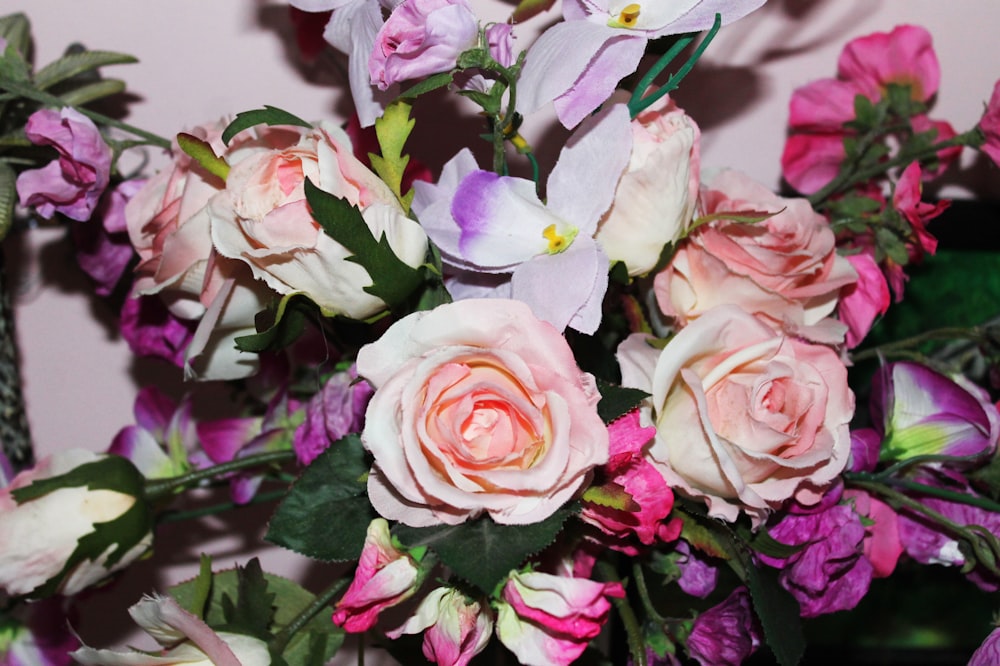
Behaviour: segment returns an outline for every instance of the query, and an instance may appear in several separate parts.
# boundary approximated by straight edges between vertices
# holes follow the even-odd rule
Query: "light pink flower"
[[[478,22],[467,0],[405,0],[395,8],[377,34],[375,46],[368,64],[372,84],[385,91],[393,84],[451,70],[462,52],[476,46],[478,37]]]
[[[512,572],[502,591],[497,612],[497,635],[501,642],[516,655],[521,664],[528,666],[562,666],[571,663],[581,655],[589,642],[599,634],[608,617],[611,605],[607,597],[622,598],[626,595],[620,583],[604,583],[587,579],[532,571],[523,573]]]
[[[643,455],[643,449],[655,435],[655,428],[640,426],[638,409],[633,411],[608,425],[610,444],[609,462],[603,470],[606,483],[615,484],[628,494],[635,508],[617,509],[590,503],[585,504],[581,514],[583,520],[596,526],[604,532],[620,539],[621,543],[609,543],[611,547],[635,556],[639,549],[626,540],[634,535],[644,545],[673,540],[679,535],[681,525],[679,521],[666,521],[673,507],[673,494],[660,473]]]
[[[854,411],[854,397],[847,385],[846,367],[831,348],[775,334],[769,327],[734,305],[716,307],[680,331],[660,352],[646,343],[646,337],[635,333],[617,350],[624,384],[650,392],[649,414],[658,431],[648,455],[675,491],[707,501],[710,515],[732,521],[744,510],[756,522],[791,496],[806,504],[814,504],[847,464],[851,443],[848,425]]]
[[[419,563],[415,559],[395,545],[390,535],[387,521],[377,517],[369,525],[363,548],[351,585],[337,604],[332,617],[333,622],[348,632],[355,633],[367,631],[377,622],[379,614],[385,609],[398,604],[412,596],[418,589],[423,577]]]
[[[978,126],[985,136],[985,142],[981,148],[996,164],[1000,166],[1000,79],[994,86],[993,92],[983,116],[980,121]]]
[[[608,433],[595,408],[599,399],[594,378],[580,370],[565,339],[554,327],[537,319],[524,303],[499,299],[471,299],[408,315],[389,328],[379,340],[360,349],[356,368],[376,389],[367,411],[362,440],[375,459],[367,485],[370,498],[380,515],[414,526],[461,523],[484,512],[501,524],[529,524],[546,519],[587,484],[593,467],[608,461]]]
[[[135,495],[110,489],[93,490],[82,484],[58,488],[39,497],[19,503],[13,496],[13,491],[30,486],[33,482],[63,475],[78,467],[98,461],[105,457],[83,449],[67,449],[45,458],[34,467],[17,475],[6,488],[0,489],[0,589],[10,596],[29,595],[55,580],[57,593],[70,596],[126,567],[147,551],[152,542],[152,532],[120,535],[123,543],[111,542],[96,558],[80,560],[67,570],[67,566],[77,550],[80,539],[95,534],[96,525],[116,520],[131,510],[138,500]],[[140,515],[135,522],[140,527],[143,522]]]
[[[838,303],[837,315],[840,322],[847,326],[845,342],[847,348],[854,348],[861,342],[870,330],[876,318],[886,312],[891,300],[888,283],[871,254],[863,252],[846,256],[858,276],[856,282],[843,288]]]
[[[50,218],[57,212],[77,221],[88,220],[109,182],[112,153],[93,121],[71,107],[65,107],[60,110],[42,109],[32,114],[25,125],[25,134],[32,143],[41,146],[52,146],[58,152],[58,158],[42,168],[24,171],[18,176],[16,186],[21,206],[32,206],[43,218]]]
[[[721,219],[702,225],[681,244],[668,267],[655,277],[654,288],[659,308],[683,326],[719,305],[734,304],[766,320],[777,330],[784,330],[822,342],[836,342],[843,338],[843,326],[828,318],[833,312],[841,289],[856,280],[856,274],[848,261],[836,253],[834,234],[825,218],[814,211],[806,199],[783,199],[739,172],[724,170],[709,183],[702,194],[702,214],[715,215],[745,211],[766,211],[776,214],[759,223],[747,224]]]
[[[669,98],[664,98],[631,121],[633,142],[628,165],[619,180],[612,205],[599,221],[596,239],[612,261],[623,261],[632,276],[642,275],[652,270],[658,261],[665,245],[678,240],[692,221],[698,197],[700,177],[700,130],[693,120]]]
[[[255,277],[280,294],[302,293],[316,303],[328,315],[338,314],[362,320],[387,308],[382,299],[365,291],[374,281],[360,264],[347,260],[353,253],[325,233],[312,216],[303,189],[307,179],[320,189],[359,207],[365,222],[376,239],[384,236],[399,260],[414,268],[424,261],[428,241],[420,225],[407,217],[388,186],[354,157],[347,135],[338,127],[319,128],[283,127],[259,128],[260,139],[269,147],[238,160],[232,160],[224,192],[213,198],[207,212],[211,222],[211,238],[220,255],[246,263]]]
[[[438,587],[431,591],[420,603],[413,615],[400,628],[387,632],[388,637],[395,640],[402,635],[424,632],[423,654],[430,662],[444,666],[465,666],[488,645],[493,626],[493,618],[488,606],[467,599],[463,593],[454,588]]]
[[[128,610],[134,620],[164,648],[160,654],[151,654],[133,649],[127,652],[82,647],[71,654],[78,663],[89,666],[169,666],[174,665],[207,666],[269,666],[271,659],[266,643],[259,639],[248,635],[215,631],[199,618],[185,610],[172,597],[154,596],[144,598]]]

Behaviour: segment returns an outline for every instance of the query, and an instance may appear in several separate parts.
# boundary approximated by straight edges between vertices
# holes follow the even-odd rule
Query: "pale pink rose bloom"
[[[631,121],[633,143],[628,165],[619,180],[613,203],[599,223],[596,239],[612,261],[624,261],[630,276],[644,275],[655,267],[666,244],[677,241],[688,228],[693,217],[698,198],[700,171],[700,130],[693,120],[667,96]]]
[[[861,252],[846,257],[858,275],[857,281],[843,289],[840,296],[837,313],[839,321],[848,327],[844,344],[850,349],[856,347],[864,338],[870,330],[876,318],[887,311],[891,300],[888,283],[871,254]]]
[[[387,632],[387,636],[394,640],[405,634],[424,633],[422,653],[430,662],[444,666],[465,666],[488,645],[493,626],[493,618],[488,606],[483,606],[477,601],[468,600],[463,593],[454,588],[438,587],[431,591],[420,603],[413,615],[398,629]]]
[[[714,308],[682,330],[660,351],[648,345],[644,335],[634,334],[618,347],[624,385],[651,392],[647,412],[658,431],[648,455],[676,492],[707,501],[711,516],[734,521],[742,510],[756,523],[792,496],[805,505],[814,505],[847,464],[851,448],[849,425],[854,409],[854,397],[847,385],[847,368],[831,348],[775,334],[769,327],[736,306],[727,305]]]
[[[380,612],[405,600],[416,592],[422,581],[421,567],[410,555],[394,546],[387,521],[377,517],[369,524],[363,548],[351,585],[337,604],[332,617],[333,622],[348,632],[357,633],[366,631],[376,624]]]
[[[985,112],[978,125],[985,137],[985,142],[981,148],[996,164],[1000,166],[1000,79],[995,85]]]
[[[77,221],[88,220],[109,182],[112,153],[93,121],[71,107],[60,109],[42,109],[32,114],[25,125],[25,135],[34,145],[54,147],[59,156],[43,168],[24,171],[17,178],[16,187],[21,205],[33,207],[44,218],[49,219],[57,212]]]
[[[84,449],[69,449],[52,455],[39,462],[36,466],[17,475],[6,488],[0,489],[0,588],[11,596],[27,595],[57,576],[62,576],[57,592],[70,596],[126,567],[148,550],[152,541],[152,531],[109,567],[107,563],[115,548],[114,544],[94,560],[84,560],[69,571],[64,572],[67,563],[76,550],[80,539],[94,532],[96,524],[115,520],[131,508],[137,500],[134,496],[112,490],[91,490],[85,486],[75,486],[58,489],[19,505],[12,495],[13,491],[30,485],[35,481],[62,475],[80,466],[100,460],[103,456]]]
[[[626,593],[619,582],[607,583],[564,575],[556,575],[534,571],[524,573],[512,572],[502,591],[497,611],[497,636],[504,645],[516,655],[520,663],[526,666],[562,666],[571,663],[581,655],[590,641],[599,634],[608,617],[611,605],[606,597],[623,598]]]
[[[735,304],[767,321],[774,328],[823,342],[838,342],[843,339],[844,327],[829,317],[836,307],[840,290],[857,279],[849,261],[836,253],[835,237],[826,219],[814,211],[807,200],[782,198],[737,171],[723,171],[703,189],[701,205],[703,215],[752,211],[775,213],[764,221],[748,224],[721,219],[705,224],[697,229],[681,244],[668,267],[656,276],[654,286],[657,303],[663,312],[683,327],[718,305]]]
[[[412,314],[390,326],[380,339],[362,348],[357,358],[357,371],[377,389],[367,409],[362,441],[376,459],[367,483],[370,499],[380,515],[414,526],[461,523],[484,512],[501,524],[528,524],[544,520],[587,485],[593,467],[608,461],[608,433],[595,408],[599,399],[594,377],[580,370],[565,339],[554,327],[536,318],[525,303],[503,299],[469,299]]]
[[[385,91],[393,84],[451,70],[462,52],[476,46],[478,37],[478,22],[467,0],[406,0],[394,9],[378,32],[368,65],[372,84]]]
[[[185,610],[171,597],[147,596],[130,608],[129,612],[135,622],[157,641],[164,649],[158,654],[151,654],[132,649],[127,652],[83,647],[71,653],[74,659],[85,666],[167,666],[173,665],[202,666],[267,666],[272,662],[266,642],[248,635],[214,631],[204,621]]]
[[[258,130],[269,148],[232,162],[224,193],[212,199],[209,211],[212,240],[219,254],[246,263],[255,277],[280,294],[302,293],[320,306],[326,315],[338,314],[361,320],[385,310],[385,302],[364,290],[374,282],[362,265],[347,260],[353,253],[326,234],[313,218],[305,197],[304,184],[307,179],[320,189],[357,206],[376,240],[384,234],[390,247],[401,261],[414,268],[424,261],[428,241],[420,225],[407,217],[389,187],[353,155],[349,139],[342,129],[333,126],[321,128],[269,127]]]

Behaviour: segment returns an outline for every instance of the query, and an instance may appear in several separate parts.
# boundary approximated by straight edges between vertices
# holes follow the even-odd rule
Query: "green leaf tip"
[[[262,124],[270,126],[283,125],[313,128],[312,124],[291,113],[266,104],[263,109],[259,109],[238,113],[235,118],[224,130],[221,139],[227,146],[235,135],[244,130]]]
[[[224,181],[228,175],[230,168],[224,159],[216,154],[209,143],[195,136],[182,132],[177,135],[177,141],[180,148],[208,172]]]

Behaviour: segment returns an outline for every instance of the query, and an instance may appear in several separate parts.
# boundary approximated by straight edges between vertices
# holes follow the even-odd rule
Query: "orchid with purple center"
[[[563,7],[564,20],[542,34],[527,53],[523,72],[518,84],[517,111],[526,115],[553,101],[560,121],[567,127],[573,128],[609,98],[620,80],[635,71],[649,41],[660,37],[700,31],[711,27],[719,13],[723,24],[736,20],[762,6],[766,0],[648,0],[637,2],[626,0],[565,0]]]
[[[628,163],[632,141],[628,110],[624,105],[614,105],[583,124],[564,148],[547,182],[547,201],[543,204],[532,181],[479,170],[470,152],[464,150],[447,163],[438,184],[415,183],[416,194],[413,207],[427,233],[440,250],[446,264],[472,273],[509,274],[510,297],[528,303],[537,317],[562,330],[569,327],[586,334],[594,333],[601,321],[601,305],[608,283],[609,258],[594,238],[600,218],[611,205],[619,177]],[[506,282],[501,280],[494,289],[504,289]]]

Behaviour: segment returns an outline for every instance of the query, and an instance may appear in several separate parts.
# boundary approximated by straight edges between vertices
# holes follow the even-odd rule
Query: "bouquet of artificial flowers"
[[[293,0],[298,28],[345,54],[356,117],[346,124],[307,121],[274,105],[183,128],[170,141],[96,111],[92,104],[124,89],[99,68],[130,61],[124,54],[76,49],[39,69],[31,59],[29,19],[19,13],[0,20],[0,230],[22,215],[71,224],[80,262],[101,295],[120,305],[121,332],[136,354],[159,357],[192,382],[227,382],[235,405],[222,417],[148,385],[136,397],[136,423],[122,429],[103,455],[75,448],[33,463],[24,428],[10,419],[0,494],[0,575],[8,662],[49,664],[326,664],[352,634],[406,663],[525,663],[740,664],[765,644],[783,666],[798,663],[806,650],[800,620],[857,608],[877,580],[918,564],[956,567],[970,590],[1000,587],[1000,410],[1000,323],[996,307],[944,328],[891,335],[892,305],[922,283],[907,277],[938,249],[928,225],[949,203],[923,201],[922,188],[974,149],[1000,164],[1000,82],[977,125],[963,133],[930,116],[941,73],[927,31],[910,25],[853,40],[842,51],[836,74],[795,91],[781,168],[790,190],[783,197],[735,170],[701,173],[699,126],[670,97],[723,26],[756,10],[765,0],[694,0],[629,4],[566,0],[560,19],[520,51],[513,36],[553,3],[524,0],[507,22],[483,24],[467,0]],[[83,646],[61,618],[80,595],[158,547],[158,524],[270,503],[266,540],[329,565],[329,586],[316,592],[263,570],[257,559],[223,570],[205,553],[197,577],[135,601],[129,613],[160,647],[126,652]],[[480,111],[483,131],[434,173],[408,154],[415,107],[457,96]],[[550,106],[569,136],[547,174],[521,130]],[[166,150],[170,165],[155,172],[127,171],[123,155]],[[990,633],[986,616],[972,665],[1000,661],[1000,630]],[[222,505],[204,505],[210,491],[230,495]]]

